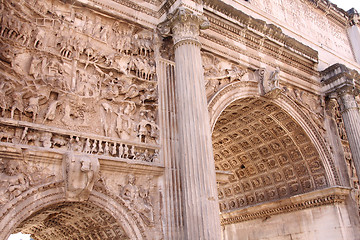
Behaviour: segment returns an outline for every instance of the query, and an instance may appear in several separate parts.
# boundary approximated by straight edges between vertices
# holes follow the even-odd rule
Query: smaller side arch
[[[3,206],[0,212],[0,239],[7,239],[13,232],[19,224],[37,212],[50,206],[67,202],[65,194],[64,182],[60,181],[36,187],[25,192],[17,198],[12,200]],[[87,204],[92,204],[102,209],[113,217],[123,229],[129,239],[136,239],[140,240],[147,239],[145,233],[145,227],[141,221],[132,210],[121,204],[115,199],[106,195],[103,193],[93,190],[88,200],[83,202]]]

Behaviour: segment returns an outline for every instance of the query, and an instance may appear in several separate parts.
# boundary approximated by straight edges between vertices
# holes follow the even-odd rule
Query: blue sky
[[[360,9],[360,1],[358,0],[330,0],[330,1],[346,11],[352,8],[355,8],[359,13]]]

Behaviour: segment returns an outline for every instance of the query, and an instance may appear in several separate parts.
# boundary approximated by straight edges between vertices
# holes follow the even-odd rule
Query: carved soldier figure
[[[13,120],[14,116],[15,110],[18,110],[20,115],[20,120],[22,116],[21,114],[24,112],[23,98],[22,100],[22,93],[15,90],[12,95],[12,99],[13,101],[11,109],[11,117]]]

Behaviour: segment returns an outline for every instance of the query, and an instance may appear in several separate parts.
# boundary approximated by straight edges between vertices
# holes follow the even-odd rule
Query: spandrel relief
[[[324,103],[325,105],[324,97],[320,95],[314,94],[295,87],[290,85],[284,85],[282,88],[285,94],[289,97],[295,102],[305,111],[310,115],[307,115],[311,118],[318,128],[320,132],[324,135],[325,134],[324,119],[325,110]]]
[[[26,161],[26,160],[21,161],[5,159],[0,159],[0,206],[7,203],[7,202],[19,197],[28,190],[33,187],[42,184],[50,182],[55,180],[56,178],[54,173],[50,171],[46,165],[35,162]]]
[[[145,187],[144,185],[138,186],[136,182],[136,178],[133,174],[126,175],[126,181],[125,186],[119,185],[119,196],[131,207],[137,212],[138,212],[140,216],[146,225],[150,225],[150,226],[154,224],[154,209],[151,198],[150,193],[150,186]]]
[[[212,96],[218,91],[225,86],[235,81],[241,81],[246,73],[248,72],[239,65],[216,57],[216,56],[206,52],[202,52],[202,57],[204,72],[205,83],[206,91],[206,95],[208,99]]]
[[[155,55],[156,47],[154,33],[135,25],[108,17],[78,6],[74,6],[58,1],[31,1],[27,4],[19,5],[9,0],[1,2],[0,12],[2,19],[0,31],[0,80],[0,100],[1,116],[6,119],[12,119],[58,127],[65,129],[150,144],[158,144],[159,134],[157,114],[157,101],[158,97]],[[30,142],[24,137],[23,142]]]

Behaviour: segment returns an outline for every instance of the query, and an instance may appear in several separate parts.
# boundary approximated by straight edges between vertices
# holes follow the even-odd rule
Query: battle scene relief
[[[33,235],[35,239],[69,239],[77,239],[91,235],[93,239],[130,239],[120,223],[108,212],[96,209],[93,205],[73,202],[87,202],[94,191],[116,202],[137,223],[143,237],[154,235],[149,239],[161,238],[161,223],[159,183],[159,161],[158,91],[156,69],[157,41],[155,33],[130,22],[121,20],[85,7],[60,1],[19,1],[5,0],[0,2],[0,191],[0,223],[20,204],[29,198],[43,196],[48,189],[63,189],[64,204],[49,206],[24,220],[16,229]],[[95,225],[101,230],[85,234],[87,227],[83,224],[90,218],[92,222],[109,220],[106,226]],[[66,219],[70,221],[64,226],[71,234],[60,232],[59,228],[51,228],[50,224],[63,224]],[[136,172],[128,162],[140,163],[142,172]],[[111,165],[122,164],[127,166],[115,168]],[[154,228],[153,232],[145,233],[146,228]],[[78,219],[74,213],[86,214]],[[148,170],[150,164],[157,172]],[[0,224],[0,231],[5,226]]]
[[[107,17],[78,6],[65,4],[60,1],[19,1],[2,1],[1,6],[1,19],[0,44],[1,50],[0,63],[1,71],[0,98],[1,117],[58,127],[70,130],[140,142],[154,144],[158,143],[157,106],[157,86],[155,70],[154,45],[154,36],[152,32],[142,29],[137,26]],[[88,144],[85,139],[80,139],[84,145]],[[95,140],[89,140],[93,145]]]

